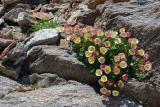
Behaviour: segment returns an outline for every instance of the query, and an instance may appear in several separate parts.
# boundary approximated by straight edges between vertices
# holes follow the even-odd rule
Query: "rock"
[[[98,82],[97,81],[96,77],[89,72],[91,71],[87,71],[83,64],[75,58],[75,56],[69,54],[67,49],[65,49],[55,46],[48,46],[42,45],[44,46],[36,46],[32,48],[32,49],[27,52],[29,64],[30,72],[33,73],[56,73],[58,76],[73,80],[74,80],[91,84],[94,83]]]
[[[30,4],[34,4],[45,3],[45,0],[28,0],[29,5]]]
[[[15,61],[21,57],[23,54],[24,56],[25,51],[26,53],[28,49],[28,46],[23,43],[18,43],[14,49],[7,54],[8,59],[11,61]]]
[[[17,3],[19,1],[17,0],[1,0],[2,4],[5,6]]]
[[[35,84],[40,87],[49,87],[53,85],[58,85],[66,83],[67,81],[61,78],[60,78],[55,74],[46,73],[42,74],[40,74],[40,75],[35,73],[31,75],[30,74],[29,79],[31,84]]]
[[[39,45],[58,45],[60,43],[60,39],[59,32],[57,29],[42,29],[44,30],[40,30],[32,34],[31,33],[31,37],[34,37],[32,38],[27,42],[26,43],[27,46],[30,47],[36,46]]]
[[[56,8],[57,9],[53,8],[56,7],[54,6],[59,4],[55,4],[50,3],[52,4],[47,4],[43,5],[43,8],[42,6],[41,11],[46,12],[52,12],[54,13],[59,10]]]
[[[0,5],[0,17],[4,14],[5,10],[5,8],[1,3]]]
[[[18,77],[18,75],[14,69],[10,69],[5,67],[6,66],[2,66],[0,63],[0,74],[4,75],[5,76],[9,77],[13,79],[17,79]]]
[[[36,19],[31,16],[31,15],[32,14],[27,11],[21,8],[15,8],[9,11],[10,12],[5,13],[4,17],[3,15],[4,20],[14,22],[12,23],[17,23],[22,26],[23,25],[27,25],[31,24],[36,23]]]
[[[124,93],[128,96],[132,98],[136,101],[142,101],[145,106],[146,107],[159,107],[160,105],[159,98],[160,100],[160,86],[156,85],[152,84],[154,85],[147,83],[139,82],[135,80],[130,80],[132,81],[129,81],[126,85],[124,89]]]
[[[88,8],[93,9],[95,9],[97,5],[102,4],[106,1],[108,0],[84,0],[86,1],[82,2],[88,6]]]
[[[1,99],[6,95],[10,93],[14,92],[15,88],[16,87],[21,85],[16,82],[12,80],[2,76],[0,76],[0,99]]]
[[[11,44],[13,42],[15,42],[13,40],[5,39],[0,38],[0,48],[4,48]]]
[[[93,10],[87,8],[87,5],[79,5],[79,8],[75,11],[71,12],[71,14],[68,20],[67,21],[67,22],[72,23],[80,22],[81,23],[88,25],[93,25],[96,18],[98,14],[97,11]]]
[[[69,83],[59,85],[55,85],[47,88],[41,88],[36,90],[25,92],[16,92],[8,94],[3,97],[3,99],[0,99],[0,106],[3,107],[26,107],[24,106],[31,107],[35,106],[38,107],[66,107],[64,106],[73,107],[86,107],[84,106],[91,107],[100,107],[104,106],[99,95],[95,93],[94,89],[89,86],[85,85],[75,82],[67,82]]]
[[[46,19],[44,20],[49,20],[53,19],[54,16],[53,15],[51,12],[47,13],[41,12],[34,12],[32,16],[38,19],[42,20]]]
[[[60,46],[63,47],[67,47],[67,43],[66,39],[61,39],[60,42]]]
[[[22,33],[22,31],[20,27],[12,26],[6,26],[8,27],[4,27],[0,32],[0,37],[6,39],[11,39],[19,41],[23,41],[26,37],[26,35]]]
[[[0,27],[3,23],[4,25],[4,19],[0,18]]]
[[[95,90],[91,87],[87,85],[79,83],[75,81],[67,81],[61,78],[60,78],[54,74],[42,74],[40,75],[36,74],[31,75],[32,79],[38,78],[36,79],[40,81],[45,81],[49,82],[49,84],[46,88],[42,88],[37,85],[38,86],[32,86],[34,85],[28,87],[22,86],[15,82],[6,78],[2,77],[0,77],[0,85],[4,87],[0,87],[0,96],[1,94],[0,101],[0,106],[3,107],[30,107],[35,107],[33,106],[40,107],[89,107],[116,107],[143,107],[137,103],[134,102],[127,99],[126,98],[125,96],[121,96],[116,98],[102,101],[101,96],[95,92]],[[48,83],[43,82],[47,85]],[[40,87],[38,88],[33,88],[35,87]]]
[[[50,3],[50,4],[43,5],[42,9],[41,10],[41,11],[46,12],[50,12],[54,13],[58,11],[59,10],[66,8],[67,8],[71,5],[69,3],[61,4],[54,4]]]

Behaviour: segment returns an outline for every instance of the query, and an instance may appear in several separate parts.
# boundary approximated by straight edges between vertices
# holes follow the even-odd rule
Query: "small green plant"
[[[39,22],[32,25],[31,24],[31,29],[33,32],[43,29],[52,28],[56,28],[61,22],[61,21],[57,19],[49,20],[49,21],[44,19],[40,21]]]
[[[111,30],[107,31],[103,31],[102,29],[89,26],[86,27],[82,27],[81,25],[72,26],[68,25],[63,25],[65,26],[60,28],[60,32],[64,32],[67,36],[66,37],[68,44],[73,50],[76,54],[78,59],[85,64],[89,71],[99,77],[99,81],[98,81],[101,86],[100,93],[101,91],[102,95],[107,97],[111,95],[114,96],[118,96],[119,94],[119,89],[123,88],[125,84],[129,78],[135,78],[138,80],[143,81],[146,77],[146,75],[147,71],[151,70],[153,64],[149,61],[149,57],[148,53],[143,50],[144,49],[138,47],[139,40],[137,38],[131,37],[131,32],[127,32],[124,27],[118,30],[120,31],[115,31]]]

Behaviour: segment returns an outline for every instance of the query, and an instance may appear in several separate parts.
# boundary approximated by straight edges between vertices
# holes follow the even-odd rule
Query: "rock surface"
[[[84,4],[80,5],[79,6],[77,10],[70,13],[71,14],[69,20],[68,18],[67,22],[74,23],[78,22],[81,23],[88,25],[93,25],[97,15],[99,14],[94,10],[89,9],[87,6],[88,5],[82,5]]]
[[[132,98],[136,101],[142,101],[145,106],[146,107],[159,107],[160,105],[159,98],[160,100],[160,86],[158,85],[147,83],[139,82],[135,80],[130,80],[132,81],[129,81],[126,85],[124,89],[124,93],[128,96]]]
[[[27,54],[28,56],[29,66],[31,74],[32,73],[55,73],[60,76],[65,78],[82,82],[90,83],[91,84],[96,82],[96,80],[95,76],[91,75],[89,71],[87,71],[83,64],[76,59],[74,55],[69,54],[67,49],[61,48],[54,46],[38,46],[34,47],[30,50],[29,50]]]
[[[27,42],[26,43],[27,46],[30,47],[36,46],[39,45],[58,45],[60,41],[59,31],[56,29],[42,29],[44,30],[40,30],[30,35],[32,38]]]
[[[107,101],[102,101],[102,100],[99,94],[97,94],[93,88],[87,85],[83,84],[73,81],[68,81],[64,80],[53,74],[40,74],[42,75],[33,74],[32,77],[36,75],[37,75],[40,81],[45,80],[50,81],[49,85],[46,81],[45,84],[48,84],[49,87],[44,88],[40,88],[40,86],[38,89],[32,90],[27,89],[27,87],[23,87],[19,84],[12,80],[8,79],[4,77],[0,77],[0,85],[4,87],[0,87],[0,107],[67,107],[107,107],[142,107],[142,106],[125,98],[126,97],[119,97],[115,99],[110,99],[111,101],[105,100]],[[24,92],[23,91],[23,90],[29,90]],[[52,81],[52,85],[50,84]],[[21,87],[21,89],[19,88],[17,87]]]
[[[24,9],[20,8],[16,8],[11,10],[7,13],[5,13],[5,15],[3,17],[6,21],[10,21],[14,23],[18,23],[20,25],[27,25],[31,24],[36,23],[36,19],[32,17],[30,12],[29,12]]]
[[[22,33],[22,29],[20,27],[14,26],[8,26],[1,29],[3,30],[0,30],[0,38],[6,39],[10,39],[19,41],[23,41],[26,37],[26,35]]]
[[[15,88],[16,87],[21,85],[16,82],[8,78],[1,76],[0,77],[0,99],[1,99],[6,95],[10,93],[14,92]]]

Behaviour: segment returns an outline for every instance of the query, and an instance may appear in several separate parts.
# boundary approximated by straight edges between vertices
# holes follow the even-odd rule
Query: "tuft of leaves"
[[[31,31],[35,32],[42,29],[55,28],[59,25],[60,25],[61,21],[58,19],[54,19],[47,21],[49,20],[42,19],[44,20],[39,21],[39,22],[32,25],[31,26]]]

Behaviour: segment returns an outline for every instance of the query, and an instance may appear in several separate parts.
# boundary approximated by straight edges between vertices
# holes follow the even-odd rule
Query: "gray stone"
[[[87,5],[80,4],[77,10],[74,11],[70,13],[70,16],[68,20],[67,21],[67,22],[74,23],[78,22],[88,25],[93,25],[96,18],[98,14],[97,11],[89,9],[88,9]]]
[[[95,76],[88,71],[86,69],[83,64],[79,61],[75,57],[74,55],[70,55],[67,51],[69,50],[55,46],[48,46],[42,45],[44,46],[36,46],[32,48],[32,49],[27,52],[29,64],[30,72],[33,73],[54,73],[62,77],[69,79],[78,81],[92,84],[93,83],[97,82],[97,80]]]
[[[36,90],[25,92],[26,93],[21,92],[17,92],[8,94],[3,97],[3,99],[0,99],[0,106],[3,107],[42,107],[62,107],[66,106],[73,107],[102,107],[104,106],[99,95],[95,93],[94,89],[89,86],[80,84],[81,83],[73,82],[68,82],[68,83],[61,85],[57,85],[46,88],[41,88]]]
[[[14,40],[4,39],[0,38],[0,48],[4,48],[11,44],[13,41],[14,43]]]
[[[28,50],[28,46],[23,43],[18,43],[15,48],[10,51],[7,55],[8,59],[12,61],[16,61],[18,59]]]
[[[142,101],[143,105],[145,105],[145,107],[159,107],[160,105],[159,98],[160,100],[160,86],[155,84],[146,83],[142,82],[139,82],[133,79],[134,80],[130,80],[125,86],[124,89],[124,93],[129,97],[135,100],[136,101]]]
[[[10,21],[16,23],[18,23],[20,25],[27,25],[31,24],[36,23],[36,19],[31,16],[31,13],[30,13],[24,9],[20,8],[15,8],[6,13],[5,14],[3,17],[6,21]]]
[[[17,0],[1,0],[1,1],[3,4],[5,6],[17,3],[19,1]]]
[[[31,75],[30,74],[29,79],[31,84],[35,84],[40,87],[48,87],[54,85],[58,85],[63,84],[67,82],[65,79],[60,78],[55,74],[46,73],[42,74],[40,74],[40,75],[35,73]]]
[[[32,38],[27,42],[26,43],[27,46],[30,47],[36,46],[39,45],[58,45],[60,41],[59,31],[56,29],[43,29],[41,30],[40,30],[32,34],[31,35]]]
[[[4,27],[0,32],[0,37],[6,39],[10,39],[19,41],[23,41],[26,37],[26,35],[22,33],[22,29],[20,27],[12,26],[6,26],[8,27]]]
[[[50,12],[54,13],[58,11],[59,10],[66,8],[67,8],[71,5],[69,3],[63,4],[51,4],[53,3],[44,5],[43,6],[42,8],[41,11],[46,12]]]
[[[4,25],[4,19],[0,18],[0,27],[3,23]]]
[[[18,85],[19,86],[21,85],[16,82],[12,80],[2,76],[0,76],[0,99],[1,99],[6,95],[15,91],[15,89]]]
[[[23,86],[23,87],[19,84],[15,82],[4,77],[0,77],[0,85],[4,87],[0,87],[0,107],[67,107],[116,107],[143,107],[137,103],[134,102],[129,100],[124,96],[120,96],[116,98],[112,98],[108,99],[102,101],[101,96],[95,92],[95,90],[91,87],[87,85],[79,83],[75,81],[67,81],[61,78],[54,74],[40,74],[42,75],[35,74],[31,75],[33,76],[29,76],[33,79],[37,79],[36,81],[39,82],[43,80],[48,81],[50,81],[48,85],[44,88],[39,87],[39,88],[33,90],[29,88],[31,86]],[[19,90],[18,87],[22,87]],[[35,81],[33,82],[36,83]]]

